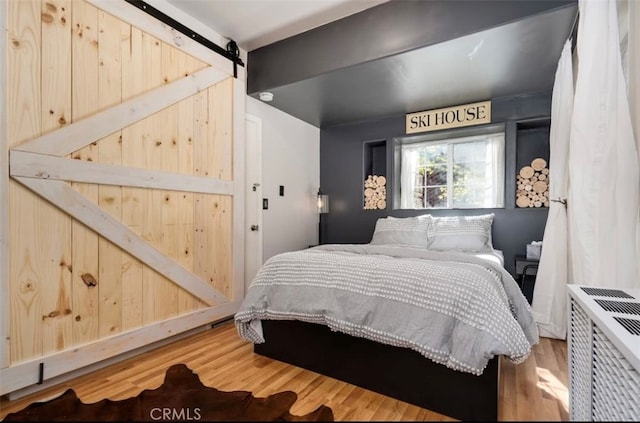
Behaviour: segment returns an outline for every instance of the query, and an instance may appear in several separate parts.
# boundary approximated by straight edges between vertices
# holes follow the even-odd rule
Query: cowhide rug
[[[249,392],[241,391],[225,392],[203,385],[196,374],[183,364],[172,365],[167,371],[164,383],[158,389],[142,391],[138,396],[119,401],[105,399],[88,405],[80,401],[73,390],[69,389],[60,396],[47,402],[35,403],[18,412],[7,415],[3,421],[80,421],[84,422],[99,421],[263,421],[333,421],[333,412],[329,407],[322,405],[312,412],[302,416],[291,415],[289,411],[297,398],[297,393],[290,391],[281,392],[265,398],[256,398]]]

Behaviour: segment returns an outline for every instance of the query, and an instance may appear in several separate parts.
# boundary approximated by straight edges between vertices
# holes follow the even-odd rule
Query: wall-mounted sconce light
[[[329,196],[325,194],[322,194],[320,190],[319,189],[317,196],[317,205],[318,213],[323,214],[328,213],[329,211]]]
[[[317,195],[317,208],[319,215],[318,238],[318,243],[323,245],[324,241],[323,226],[324,222],[323,221],[323,215],[329,213],[329,196],[322,193],[319,188]]]

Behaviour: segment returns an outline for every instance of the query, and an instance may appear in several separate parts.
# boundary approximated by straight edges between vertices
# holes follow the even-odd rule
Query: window
[[[504,131],[470,136],[414,142],[410,143],[406,140],[400,144],[400,208],[411,209],[450,208],[495,208],[504,206]]]

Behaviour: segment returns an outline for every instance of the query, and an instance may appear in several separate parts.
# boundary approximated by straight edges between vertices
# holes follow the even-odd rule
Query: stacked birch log
[[[521,208],[528,207],[549,207],[549,171],[546,160],[540,158],[536,158],[532,161],[530,166],[525,166],[520,169],[517,180],[516,205]]]
[[[382,209],[386,209],[386,179],[384,176],[372,175],[368,175],[364,182],[364,210]]]

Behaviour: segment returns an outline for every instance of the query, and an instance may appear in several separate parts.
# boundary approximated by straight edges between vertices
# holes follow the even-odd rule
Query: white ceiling
[[[168,0],[166,1],[214,30],[224,37],[235,41],[241,49],[249,51],[355,13],[385,2],[389,0]]]

